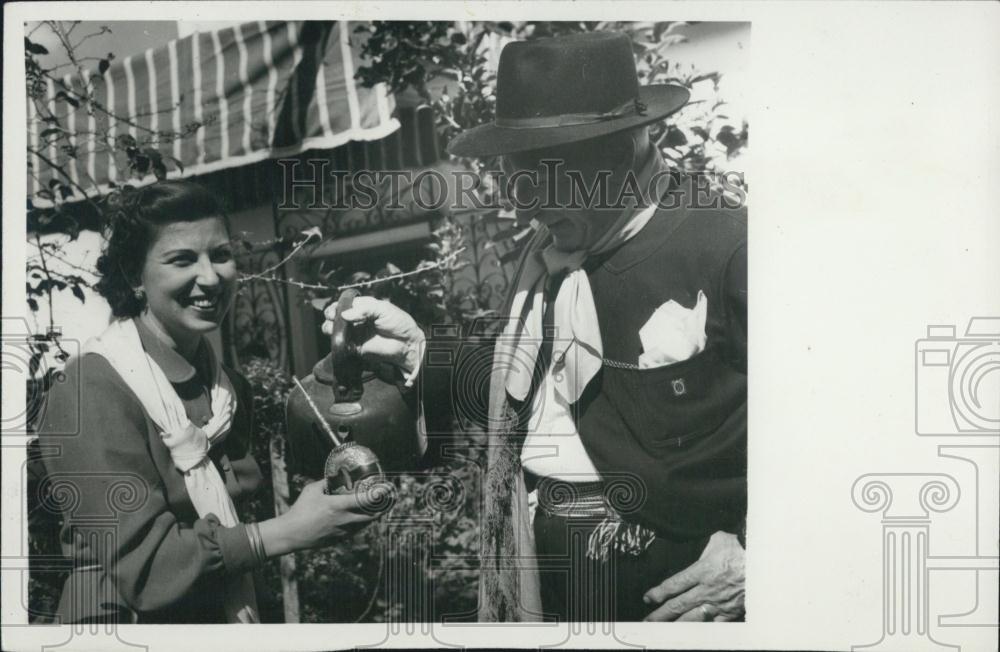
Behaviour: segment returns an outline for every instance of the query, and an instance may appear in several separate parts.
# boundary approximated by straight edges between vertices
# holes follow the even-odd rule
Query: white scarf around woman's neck
[[[210,394],[212,417],[204,427],[197,427],[187,416],[184,404],[158,364],[144,349],[133,319],[116,320],[99,336],[87,341],[82,353],[97,353],[106,359],[134,393],[160,432],[162,440],[169,450],[175,467],[183,476],[189,497],[200,518],[213,513],[224,527],[234,527],[240,522],[224,481],[208,454],[211,447],[223,441],[231,428],[236,407],[236,400],[231,382],[210,347],[203,347],[210,357],[209,367],[212,371],[212,384]],[[245,573],[227,577],[224,601],[228,622],[254,623],[259,621],[251,573]]]

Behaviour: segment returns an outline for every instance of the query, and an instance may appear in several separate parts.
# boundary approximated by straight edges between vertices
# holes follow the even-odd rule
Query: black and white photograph
[[[997,154],[997,6],[957,3],[949,14],[928,3],[874,3],[856,12],[827,3],[621,3],[410,3],[135,3],[13,4],[5,16],[3,391],[3,648],[334,649],[364,646],[643,647],[679,649],[996,650],[1000,523],[1000,302],[995,267],[1000,228],[986,191]]]
[[[379,622],[390,617],[492,621],[740,620],[743,616],[746,491],[746,230],[744,174],[729,168],[747,146],[747,124],[728,117],[719,71],[683,66],[671,55],[685,46],[731,50],[729,66],[750,47],[748,23],[498,23],[298,21],[227,24],[47,22],[31,26],[25,46],[31,66],[30,229],[38,244],[29,263],[32,306],[53,325],[49,352],[59,358],[60,338],[81,337],[43,306],[63,283],[90,312],[99,332],[66,361],[37,422],[38,486],[30,512],[50,528],[33,544],[72,560],[69,572],[33,577],[29,599],[62,623],[106,619],[129,623],[261,622]],[[153,48],[88,61],[93,42],[174,30],[189,32]],[[103,242],[92,271],[68,258],[65,231],[93,225]],[[108,541],[85,519],[117,489],[134,497]],[[423,566],[386,594],[379,584],[383,564]],[[386,551],[421,518],[435,519],[418,543]],[[68,482],[76,498],[51,514]],[[297,614],[284,600],[298,591]]]

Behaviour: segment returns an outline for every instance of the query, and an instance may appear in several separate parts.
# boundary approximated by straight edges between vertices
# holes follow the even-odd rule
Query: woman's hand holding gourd
[[[325,481],[321,480],[306,485],[289,511],[259,524],[260,532],[268,557],[276,556],[295,551],[326,546],[343,537],[352,535],[383,513],[391,504],[391,486],[383,483],[365,486],[351,493],[328,495],[324,493]]]

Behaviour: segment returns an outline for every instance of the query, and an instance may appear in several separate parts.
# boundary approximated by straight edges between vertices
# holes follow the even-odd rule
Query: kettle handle
[[[333,377],[333,385],[336,402],[358,402],[363,394],[363,383],[362,379],[363,363],[358,347],[359,342],[364,341],[363,333],[365,326],[351,324],[342,317],[343,312],[352,307],[354,299],[361,294],[357,289],[344,289],[338,299],[337,312],[333,326],[331,338],[331,357]]]

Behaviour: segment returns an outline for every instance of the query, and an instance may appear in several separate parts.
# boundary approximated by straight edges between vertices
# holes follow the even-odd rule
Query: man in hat
[[[673,85],[639,87],[629,38],[621,34],[593,33],[508,44],[499,58],[496,121],[461,133],[447,148],[456,156],[501,156],[520,218],[538,227],[519,262],[503,312],[504,329],[488,353],[492,360],[489,388],[476,406],[476,388],[460,388],[451,407],[465,414],[485,413],[489,436],[481,546],[480,621],[527,621],[554,617],[576,621],[653,620],[739,621],[743,616],[746,491],[746,367],[747,317],[745,212],[698,201],[686,179],[670,172],[646,128],[683,107],[689,92]],[[345,320],[373,320],[376,334],[360,347],[363,355],[396,364],[412,381],[419,373],[424,353],[424,334],[407,314],[386,302],[360,297]],[[480,353],[460,359],[459,365],[483,361]]]

